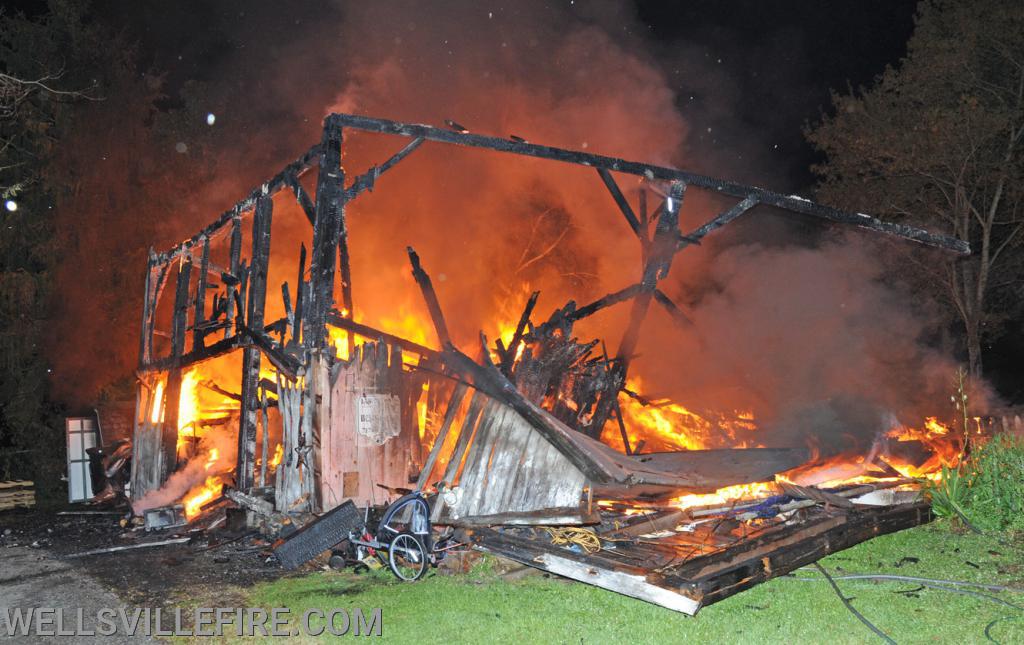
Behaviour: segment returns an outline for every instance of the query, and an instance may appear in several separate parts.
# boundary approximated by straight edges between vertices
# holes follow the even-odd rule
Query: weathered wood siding
[[[163,451],[162,441],[164,424],[160,421],[153,422],[154,415],[159,420],[160,412],[154,413],[155,408],[159,410],[164,404],[164,392],[162,386],[157,393],[156,384],[162,380],[165,374],[155,373],[142,378],[137,386],[135,425],[133,434],[131,488],[130,495],[133,500],[141,499],[147,492],[159,489],[162,483]],[[161,400],[156,400],[159,393]]]
[[[328,422],[320,431],[320,462],[321,506],[326,511],[351,498],[358,505],[385,502],[391,495],[377,484],[393,487],[410,487],[410,477],[418,473],[419,438],[414,406],[408,394],[409,376],[403,372],[401,348],[380,343],[367,343],[358,347],[352,361],[339,363],[332,368],[329,411],[324,415]]]
[[[461,430],[460,443],[468,435],[471,439],[461,471],[454,483],[458,490],[440,515],[442,520],[473,524],[474,519],[502,516],[507,523],[556,523],[557,518],[567,519],[567,511],[576,512],[577,520],[586,478],[565,456],[514,410],[476,391],[471,407],[482,406],[477,424],[472,413],[468,414]],[[450,472],[456,473],[458,448],[449,465]]]

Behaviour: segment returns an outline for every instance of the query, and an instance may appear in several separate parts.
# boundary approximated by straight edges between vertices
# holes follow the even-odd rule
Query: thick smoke
[[[135,514],[141,515],[145,510],[165,506],[177,502],[192,488],[202,483],[209,477],[222,474],[234,469],[237,453],[237,441],[227,432],[214,430],[205,435],[194,457],[173,473],[159,489],[151,491],[139,499],[132,502],[132,508]]]
[[[100,207],[82,205],[66,213],[107,232],[90,240],[92,264],[68,262],[61,273],[65,298],[60,324],[67,331],[53,351],[60,383],[92,371],[94,384],[129,370],[135,356],[145,246],[167,247],[196,230],[319,138],[321,117],[335,110],[438,125],[449,118],[475,131],[730,176],[772,176],[760,168],[728,166],[723,155],[695,144],[692,132],[707,133],[707,120],[698,112],[681,112],[680,85],[735,89],[737,83],[684,49],[678,61],[657,60],[634,18],[618,4],[584,9],[554,8],[532,1],[498,9],[463,1],[424,8],[420,3],[375,2],[337,5],[332,11],[300,5],[301,24],[282,22],[276,7],[246,4],[236,27],[222,27],[245,45],[211,64],[204,92],[188,96],[186,112],[197,121],[216,111],[218,124],[203,135],[183,142],[164,137],[159,155],[174,159],[168,166],[143,157],[144,176],[129,197]],[[696,409],[752,409],[765,429],[763,444],[796,445],[815,434],[826,450],[850,437],[867,444],[887,414],[915,423],[949,398],[950,365],[922,346],[929,314],[906,307],[907,295],[886,284],[880,265],[858,239],[812,247],[783,244],[786,229],[774,216],[757,211],[742,238],[766,241],[730,245],[731,233],[680,254],[664,288],[686,307],[695,327],[681,331],[658,309],[651,310],[635,365],[646,386]],[[641,274],[639,246],[592,169],[430,144],[418,150],[348,208],[356,317],[396,332],[408,332],[405,320],[428,320],[408,270],[405,246],[415,246],[432,275],[457,342],[472,351],[480,328],[493,338],[499,324],[516,315],[530,289],[542,290],[537,319],[572,298],[582,303],[636,282]],[[274,257],[268,293],[268,321],[281,312],[277,286],[287,279],[293,288],[298,244],[309,243],[310,229],[289,199],[275,199]],[[343,163],[350,178],[384,159],[407,141],[347,133]],[[614,352],[627,312],[613,309],[580,326],[580,334],[605,337]],[[724,204],[690,190],[683,211],[684,228],[693,228],[714,215]],[[125,167],[153,140],[140,127],[115,145]],[[619,183],[632,199],[640,185],[625,175]],[[117,301],[104,292],[119,285],[132,295]],[[715,124],[729,111],[728,100],[717,100]],[[113,268],[126,249],[137,266]],[[187,200],[168,197],[188,179]],[[667,78],[672,67],[683,72],[682,81]],[[113,365],[97,364],[97,356],[113,356]],[[87,290],[69,288],[74,280],[89,285]]]

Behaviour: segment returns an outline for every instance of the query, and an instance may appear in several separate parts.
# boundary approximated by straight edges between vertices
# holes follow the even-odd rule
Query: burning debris
[[[646,395],[649,377],[631,372],[649,309],[664,311],[680,334],[692,334],[696,323],[660,286],[678,253],[761,204],[894,236],[948,251],[967,252],[960,241],[760,189],[665,167],[472,133],[451,120],[447,129],[334,113],[326,119],[322,140],[202,231],[165,253],[150,253],[144,302],[131,481],[132,508],[154,527],[191,522],[213,526],[236,506],[248,525],[282,537],[276,552],[291,567],[331,546],[345,550],[350,561],[384,560],[400,578],[415,579],[449,550],[465,544],[686,613],[875,535],[927,522],[930,510],[917,499],[915,479],[956,463],[965,448],[966,432],[931,417],[913,428],[877,415],[872,446],[776,445],[754,409],[704,409]],[[364,319],[354,298],[346,207],[427,142],[487,150],[593,168],[641,249],[640,280],[582,305],[571,300],[544,319],[536,312],[539,291],[502,284],[525,304],[501,308],[493,345],[482,332],[472,357],[457,346],[434,282],[414,248],[407,248],[413,279],[424,299],[429,322],[399,305],[375,326]],[[346,181],[342,160],[343,133],[389,134],[410,141],[380,164]],[[271,248],[274,210],[288,211],[280,196],[288,188],[313,234],[289,248]],[[682,231],[679,211],[695,189],[736,201],[694,230]],[[592,316],[629,302],[616,351],[580,332]],[[520,269],[556,251],[564,231],[551,244],[536,246],[532,237],[519,262]],[[642,184],[635,208],[612,174],[634,175]],[[268,298],[271,279],[282,279],[279,298]],[[315,163],[319,168],[315,183],[304,177]],[[661,202],[648,212],[649,196]]]

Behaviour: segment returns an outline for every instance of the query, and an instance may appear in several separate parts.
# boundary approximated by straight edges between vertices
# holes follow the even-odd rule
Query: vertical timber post
[[[325,121],[322,141],[317,184],[316,207],[310,268],[310,297],[307,304],[303,334],[305,347],[309,350],[316,351],[323,349],[326,343],[325,325],[328,312],[334,303],[333,298],[335,267],[337,263],[338,247],[344,226],[344,194],[343,190],[344,174],[340,164],[341,158],[342,130],[330,115]]]
[[[202,327],[206,319],[205,310],[206,290],[209,267],[210,241],[207,236],[203,241],[203,246],[196,290],[195,310],[193,320],[193,350],[205,348],[205,332]]]
[[[261,359],[260,350],[250,342],[243,351],[243,366],[241,396],[241,416],[238,440],[236,479],[237,487],[243,491],[254,486],[257,427],[257,416],[259,411],[258,386]],[[264,312],[266,296],[267,272],[269,261],[273,204],[271,198],[265,194],[256,201],[253,223],[253,242],[245,319],[246,327],[262,334],[264,326]]]
[[[230,243],[229,271],[235,280],[240,280],[240,260],[242,240],[241,223],[240,217],[236,213],[232,220],[232,225]],[[224,338],[228,337],[233,333],[235,318],[240,312],[236,312],[235,298],[238,288],[238,283],[229,283],[226,289],[226,314],[225,318],[227,323],[224,330]]]
[[[646,252],[639,292],[632,302],[629,322],[621,340],[615,359],[614,384],[602,392],[597,403],[588,434],[597,439],[605,424],[617,406],[618,393],[625,384],[626,375],[640,336],[640,329],[648,311],[659,280],[667,276],[674,257],[679,235],[679,217],[686,184],[680,181],[673,181],[664,208],[660,212],[653,237]]]
[[[192,269],[191,260],[186,257],[180,261],[176,285],[174,309],[172,318],[171,349],[172,363],[168,373],[168,378],[165,390],[164,419],[161,442],[163,458],[161,480],[165,480],[176,468],[178,428],[178,410],[181,392],[182,374],[179,357],[184,353],[188,318],[190,285]]]
[[[155,312],[156,274],[156,257],[151,247],[147,263],[147,269],[145,281],[145,296],[143,307],[142,322],[140,340],[139,365],[140,368],[152,361],[152,330],[151,320]]]

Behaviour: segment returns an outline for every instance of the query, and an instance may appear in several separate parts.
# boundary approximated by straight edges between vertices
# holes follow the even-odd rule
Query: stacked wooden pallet
[[[35,499],[34,482],[23,480],[18,481],[0,481],[0,511],[18,507],[30,507],[35,505]]]

